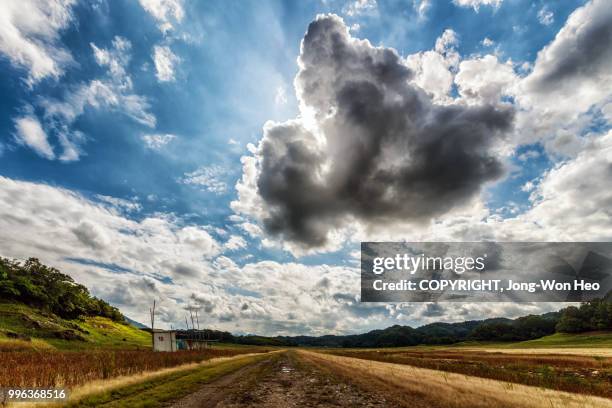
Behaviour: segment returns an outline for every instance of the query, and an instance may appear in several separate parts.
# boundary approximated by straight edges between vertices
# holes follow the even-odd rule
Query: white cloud
[[[135,200],[137,199],[128,200],[110,196],[97,194],[96,198],[102,202],[110,206],[117,211],[137,212],[142,209],[141,205]]]
[[[494,41],[487,37],[485,37],[481,42],[482,45],[486,47],[490,47],[494,45],[495,43]]]
[[[220,251],[220,246],[216,241],[204,228],[192,226],[181,228],[177,233],[180,243],[189,246],[193,250],[199,251],[203,252],[205,257],[211,257],[217,255]]]
[[[237,235],[232,235],[229,239],[224,245],[224,248],[230,251],[233,251],[244,248],[248,245],[247,244],[246,240],[242,237]]]
[[[265,217],[265,204],[258,192],[257,182],[258,172],[258,163],[259,159],[255,156],[245,156],[241,156],[241,161],[243,172],[241,179],[236,183],[235,187],[238,195],[237,200],[232,201],[230,205],[231,209],[237,214],[248,214],[259,221]]]
[[[493,104],[498,102],[502,96],[511,94],[511,91],[519,79],[515,73],[511,63],[501,63],[494,55],[485,55],[484,57],[467,60],[462,61],[459,65],[459,69],[455,79],[461,97],[470,103],[486,103]]]
[[[377,0],[354,0],[347,5],[344,9],[345,14],[352,17],[367,14],[371,14],[377,10]]]
[[[277,87],[275,97],[275,104],[278,106],[287,104],[287,100],[285,88],[283,85],[281,85]]]
[[[148,149],[158,150],[166,145],[176,139],[176,135],[170,134],[148,134],[140,136]]]
[[[157,21],[159,29],[164,33],[165,33],[174,28],[173,23],[180,23],[184,16],[184,11],[181,0],[139,0],[142,7]]]
[[[518,155],[517,158],[519,161],[523,162],[540,157],[542,155],[536,150],[529,150],[525,152]]]
[[[453,82],[453,75],[449,69],[449,64],[442,55],[434,51],[427,51],[411,55],[406,58],[407,65],[415,72],[413,82],[421,88],[433,95],[435,101],[442,103],[449,99],[449,95]]]
[[[431,7],[431,0],[413,0],[413,7],[417,14],[420,20],[425,19],[428,11]]]
[[[469,7],[473,8],[477,13],[481,6],[490,6],[496,9],[500,7],[503,1],[504,0],[453,0],[454,4],[460,7]]]
[[[436,41],[434,50],[426,51],[410,55],[406,59],[406,65],[414,71],[414,75],[413,82],[420,87],[432,95],[435,101],[439,103],[446,103],[450,102],[449,94],[453,84],[453,70],[456,68],[460,58],[455,48],[458,44],[458,35],[451,29],[446,29],[443,33]]]
[[[539,22],[543,25],[547,26],[553,23],[554,21],[554,13],[551,11],[545,6],[539,10],[539,11],[537,15],[538,19]]]
[[[258,332],[264,334],[282,334],[344,332],[374,324],[359,317],[368,308],[351,301],[355,311],[343,299],[341,303],[337,299],[354,298],[359,289],[358,270],[323,265],[307,266],[293,263],[283,264],[265,261],[238,266],[228,258],[218,256],[222,246],[207,233],[204,227],[181,226],[181,221],[159,215],[136,221],[126,218],[111,205],[95,203],[74,192],[41,184],[17,181],[0,177],[0,240],[4,243],[0,255],[24,259],[33,255],[48,264],[59,268],[90,288],[95,295],[110,301],[132,318],[145,322],[147,306],[154,297],[160,305],[160,327],[179,324],[184,319],[183,306],[174,299],[186,300],[189,306],[203,309],[202,324],[236,332]],[[373,308],[373,320],[385,319],[384,310]],[[230,239],[234,248],[242,245],[240,239]]]
[[[156,122],[155,116],[149,112],[150,105],[145,97],[123,91],[122,86],[127,80],[118,84],[103,80],[95,79],[86,84],[82,84],[67,92],[62,100],[47,98],[41,100],[41,104],[45,110],[45,117],[60,119],[64,125],[69,125],[84,113],[86,107],[91,107],[97,109],[105,108],[115,110],[126,115],[135,121],[148,127],[154,127]]]
[[[132,87],[131,79],[126,70],[127,65],[129,64],[131,48],[131,43],[126,39],[116,36],[112,42],[112,48],[106,49],[98,48],[94,43],[90,43],[96,62],[101,66],[109,68],[109,76],[120,86],[128,89]]]
[[[545,145],[554,151],[561,151],[565,154],[574,154],[576,150],[572,146],[580,145],[580,141],[576,139],[588,123],[589,111],[593,106],[598,107],[609,101],[612,87],[612,45],[612,9],[607,1],[594,0],[575,10],[569,17],[565,25],[557,34],[553,41],[539,52],[532,71],[520,84],[516,98],[524,112],[517,119],[522,141],[527,143],[540,139],[548,140]]]
[[[612,102],[610,102],[603,106],[601,109],[602,114],[606,120],[608,124],[612,124]]]
[[[535,185],[532,181],[528,181],[521,187],[521,191],[525,192],[529,192],[533,191],[536,186]]]
[[[175,78],[175,71],[176,65],[180,60],[171,50],[168,46],[159,46],[154,46],[154,51],[153,58],[156,71],[156,76],[158,80],[162,82],[173,81]]]
[[[243,223],[239,226],[253,238],[261,237],[264,235],[262,229],[256,224],[246,222]]]
[[[24,144],[31,148],[39,155],[50,160],[54,159],[55,155],[51,146],[47,138],[47,135],[36,117],[29,115],[15,119],[16,137],[19,142]]]
[[[203,166],[192,172],[186,173],[180,180],[181,183],[189,185],[194,185],[203,187],[207,191],[217,194],[224,194],[227,190],[227,184],[222,179],[226,172],[226,170],[219,166]]]
[[[605,135],[593,138],[584,149],[574,159],[562,163],[546,174],[536,190],[534,207],[523,218],[539,226],[549,239],[573,241],[606,240],[612,239],[612,191],[609,187],[612,183],[612,130]]]
[[[160,327],[180,324],[184,319],[184,305],[174,299],[186,300],[188,305],[202,310],[202,324],[225,330],[266,334],[319,334],[361,332],[398,323],[415,325],[430,322],[424,314],[426,304],[384,306],[359,303],[359,268],[260,261],[239,266],[229,258],[219,255],[224,246],[211,237],[204,226],[184,226],[182,221],[167,215],[146,216],[140,221],[131,220],[112,204],[93,202],[74,192],[59,188],[0,177],[0,240],[3,244],[0,255],[23,259],[35,255],[46,263],[59,268],[90,288],[94,294],[110,301],[132,318],[146,322],[146,308],[155,297],[160,305]],[[480,237],[499,231],[494,237],[546,237],[534,222],[557,223],[551,233],[566,224],[571,228],[555,239],[595,239],[612,236],[611,216],[605,214],[610,207],[610,193],[602,186],[609,182],[611,136],[593,147],[592,158],[588,154],[551,172],[538,191],[543,208],[519,218],[504,221],[493,217],[482,219],[482,214],[466,215],[432,226],[427,233],[429,237],[452,237],[456,239],[476,233]],[[466,304],[444,314],[446,322],[480,318],[484,315],[514,316],[557,309],[559,304],[518,305],[510,310],[506,304]],[[546,214],[565,191],[556,188],[564,184],[571,186],[576,199],[583,192],[593,194],[593,201],[567,203],[561,212]],[[413,229],[403,237],[410,240],[419,230]],[[583,217],[587,218],[587,231],[581,230]],[[582,179],[592,169],[595,175]]]
[[[106,109],[124,114],[133,120],[147,127],[154,127],[156,123],[156,117],[149,112],[150,106],[146,97],[133,93],[132,79],[126,70],[130,60],[131,43],[122,37],[115,37],[112,42],[112,47],[107,49],[99,47],[92,42],[91,46],[94,58],[99,65],[108,69],[106,77],[96,79],[68,88],[61,99],[45,97],[40,97],[38,103],[44,110],[42,126],[46,133],[55,135],[63,149],[59,159],[65,161],[78,160],[83,153],[80,146],[86,139],[86,135],[72,127],[78,117],[84,114],[86,108],[101,109]],[[54,159],[53,155],[45,154],[45,158]]]
[[[435,48],[436,51],[442,54],[451,50],[459,43],[458,36],[456,32],[449,28],[444,31],[442,35],[436,39]]]
[[[6,55],[13,65],[25,68],[29,71],[27,81],[30,86],[47,77],[57,78],[61,76],[66,65],[73,61],[71,55],[60,43],[60,33],[69,26],[73,18],[71,8],[76,1],[72,0],[3,0],[0,4],[0,52]]]

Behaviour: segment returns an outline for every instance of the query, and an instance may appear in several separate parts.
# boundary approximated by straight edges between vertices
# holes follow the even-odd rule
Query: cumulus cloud
[[[419,52],[411,55],[406,58],[406,63],[413,73],[411,80],[413,83],[432,95],[435,102],[440,103],[448,103],[451,99],[449,94],[453,84],[454,77],[453,72],[456,68],[459,61],[459,55],[455,48],[458,43],[458,35],[451,29],[446,29],[443,33],[436,41],[434,50]]]
[[[354,296],[351,304],[338,300],[338,293],[359,293],[359,271],[342,267],[261,261],[238,266],[230,259],[219,255],[225,248],[208,233],[206,226],[185,226],[183,222],[168,215],[158,214],[147,216],[138,221],[127,218],[120,209],[111,203],[93,201],[66,189],[0,177],[0,255],[23,259],[35,255],[44,262],[59,268],[90,288],[94,294],[112,302],[130,317],[146,322],[146,308],[155,297],[160,305],[160,327],[180,324],[184,319],[183,307],[187,306],[201,309],[201,323],[211,327],[238,332],[255,332],[265,334],[308,334],[328,332],[346,332],[370,327],[387,319],[384,308],[372,308],[369,321],[362,320],[364,309],[357,304]],[[318,285],[319,279],[328,279],[327,286]],[[237,247],[241,245],[239,239],[229,239]]]
[[[472,7],[477,13],[481,6],[490,6],[496,9],[500,7],[503,1],[504,0],[453,0],[453,3],[458,6],[467,8]]]
[[[501,63],[498,58],[492,55],[486,55],[486,56],[469,60],[465,60],[460,63],[458,72],[455,78],[455,83],[462,98],[469,103],[483,103],[494,104],[498,102],[502,96],[512,94],[512,89],[520,78],[515,73],[511,63]]]
[[[63,72],[66,65],[73,61],[71,55],[60,43],[60,33],[70,25],[73,17],[71,9],[76,0],[5,0],[0,3],[0,50],[15,66],[22,67],[28,70],[27,83],[32,85],[47,77],[58,78]]]
[[[421,324],[437,318],[429,315],[427,304],[385,306],[359,303],[359,268],[264,261],[247,263],[241,266],[220,254],[225,248],[209,234],[206,226],[187,226],[179,219],[163,214],[144,216],[138,221],[127,218],[122,210],[109,199],[103,202],[92,201],[75,192],[51,186],[0,177],[0,255],[24,259],[33,255],[71,275],[101,297],[120,307],[129,317],[146,322],[148,306],[155,297],[160,305],[160,327],[183,324],[185,306],[201,309],[201,324],[225,330],[273,335],[346,333],[361,332],[394,324]],[[545,206],[553,206],[558,195],[567,193],[557,186],[568,184],[593,196],[593,203],[582,209],[580,205],[565,206],[550,214],[550,208],[542,207],[540,214],[524,215],[525,219],[503,220],[495,218],[454,219],[452,223],[439,224],[428,232],[430,237],[465,237],[475,230],[484,237],[486,229],[498,233],[500,237],[541,237],[542,228],[533,222],[557,223],[550,231],[553,235],[563,228],[562,240],[603,239],[612,237],[611,216],[606,214],[611,198],[604,186],[610,183],[610,151],[612,136],[608,138],[593,147],[594,158],[587,154],[550,172],[539,188],[538,202]],[[534,304],[516,305],[509,309],[507,304],[466,304],[445,313],[445,321],[453,321],[480,318],[484,315],[516,316],[551,310],[559,305]],[[577,221],[587,214],[588,223],[566,222],[569,215]],[[585,177],[588,171],[594,171],[594,177]],[[577,189],[573,194],[577,200],[581,194]]]
[[[319,16],[311,23],[303,40],[299,60],[300,69],[295,82],[303,118],[281,123],[268,123],[264,129],[264,136],[252,157],[243,160],[245,171],[238,187],[239,199],[264,207],[252,209],[248,214],[260,218],[268,232],[308,248],[326,245],[330,233],[352,220],[367,224],[388,224],[398,220],[426,222],[466,202],[479,193],[482,184],[500,177],[504,168],[492,149],[512,127],[513,110],[491,105],[438,105],[420,88],[409,82],[415,74],[392,49],[373,47],[369,42],[352,38],[339,16]],[[453,40],[452,35],[448,34],[440,40],[440,49]],[[244,203],[235,203],[235,209],[246,209]]]
[[[554,145],[566,144],[562,139],[570,140],[575,138],[566,136],[564,130],[575,135],[581,133],[581,128],[574,128],[580,116],[585,114],[594,106],[601,106],[609,100],[612,83],[612,72],[609,68],[612,64],[612,9],[605,0],[593,0],[573,12],[554,40],[539,52],[532,71],[521,83],[517,95],[517,100],[529,114],[520,116],[519,120],[523,135],[532,139],[548,137],[552,134],[555,141],[547,145],[555,150]]]
[[[26,116],[20,117],[15,120],[16,136],[17,141],[30,147],[40,156],[51,160],[55,158],[55,155],[51,146],[47,138],[47,135],[36,117],[30,115]]]
[[[612,75],[609,69],[612,53],[612,48],[609,44],[612,37],[612,11],[606,1],[600,0],[594,0],[579,8],[570,15],[567,22],[557,35],[552,43],[539,52],[533,71],[528,80],[528,86],[536,92],[541,91],[551,91],[558,86],[562,86],[561,92],[567,93],[571,90],[575,92],[587,87],[587,92],[591,92],[597,82],[603,79],[609,80]],[[579,80],[581,87],[575,86]]]
[[[542,229],[550,240],[584,241],[593,240],[612,240],[612,190],[608,187],[612,182],[612,130],[603,136],[593,137],[575,159],[562,162],[544,175],[533,195],[534,207],[523,217]]]
[[[180,60],[171,50],[168,46],[160,46],[156,45],[154,48],[153,59],[156,71],[156,76],[159,81],[164,82],[173,81],[175,78],[175,69],[176,65]]]
[[[145,144],[149,149],[158,150],[162,148],[171,142],[176,139],[176,135],[170,134],[148,134],[146,135],[142,135],[141,137]]]
[[[230,238],[224,245],[225,248],[230,251],[233,251],[244,248],[248,245],[247,244],[246,240],[242,237],[237,235],[232,235]]]

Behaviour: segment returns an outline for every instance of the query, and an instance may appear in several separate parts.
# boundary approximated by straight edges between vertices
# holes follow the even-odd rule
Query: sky
[[[158,302],[156,327],[183,327],[187,312],[198,308],[201,325],[232,332],[276,335],[356,333],[397,324],[417,326],[436,321],[454,322],[496,316],[513,317],[559,309],[561,303],[407,304],[360,303],[359,250],[361,241],[612,241],[612,10],[605,0],[551,2],[518,0],[377,0],[248,1],[130,0],[120,1],[4,0],[0,4],[0,256],[21,259],[35,257],[62,270],[137,321],[148,323],[148,309],[154,298]]]

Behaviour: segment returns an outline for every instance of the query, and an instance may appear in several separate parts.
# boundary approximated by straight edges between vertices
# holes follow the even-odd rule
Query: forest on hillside
[[[90,295],[89,290],[84,286],[75,282],[70,276],[61,272],[55,268],[44,265],[37,258],[31,258],[23,262],[0,257],[0,300],[18,302],[56,315],[66,319],[73,319],[83,316],[103,316],[119,322],[124,322],[124,317],[119,310],[106,302]]]

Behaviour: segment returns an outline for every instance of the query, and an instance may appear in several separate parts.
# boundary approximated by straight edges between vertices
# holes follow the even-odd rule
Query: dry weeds
[[[386,363],[305,351],[299,351],[302,356],[312,362],[326,367],[357,382],[362,386],[376,389],[382,391],[409,406],[456,408],[487,408],[504,407],[537,408],[544,407],[583,408],[612,407],[612,400],[591,396],[551,390],[518,384],[398,364]]]
[[[103,380],[104,379],[95,380],[81,385],[70,390],[67,402],[72,402],[79,401],[88,396],[101,393],[151,380],[169,374],[178,372],[191,370],[199,367],[210,366],[226,361],[247,358],[260,354],[261,353],[246,353],[227,357],[218,357],[199,362],[189,363],[153,371],[147,371],[132,375],[120,376],[115,378]],[[52,403],[48,404],[21,402],[11,404],[7,404],[7,408],[53,408],[62,406],[63,404]]]
[[[52,351],[14,351],[0,352],[0,387],[73,387],[100,379],[110,379],[115,377],[132,375],[148,371],[154,371],[166,368],[192,363],[196,363],[218,357],[226,357],[253,352],[254,349],[242,348],[228,349],[209,349],[200,351],[162,352],[155,352],[148,350],[105,350],[70,352]]]

